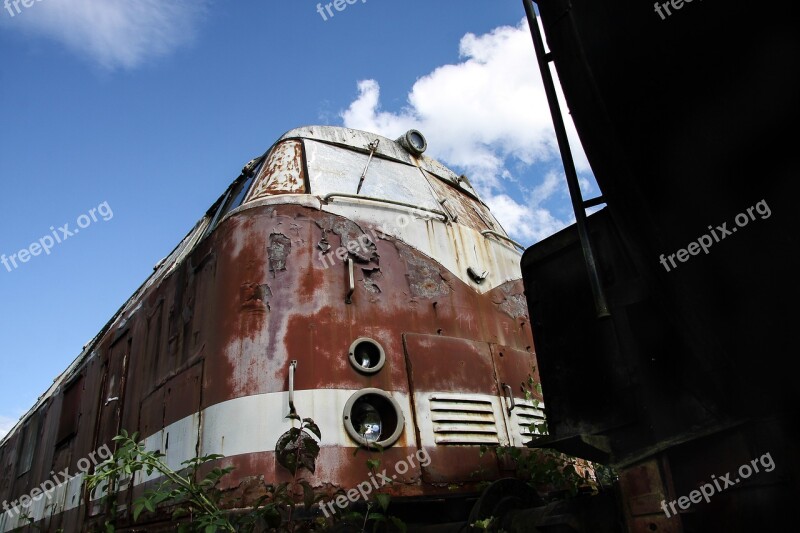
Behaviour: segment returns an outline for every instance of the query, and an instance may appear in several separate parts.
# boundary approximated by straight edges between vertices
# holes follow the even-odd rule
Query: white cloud
[[[14,426],[17,423],[18,419],[0,415],[0,439],[2,439]]]
[[[206,0],[37,0],[28,9],[19,4],[19,13],[11,6],[11,13],[4,11],[0,21],[0,26],[55,40],[73,51],[86,56],[107,68],[134,68],[150,58],[160,56],[168,53],[191,38],[196,21],[205,8]]]
[[[527,23],[523,20],[517,27],[499,27],[484,35],[467,34],[460,41],[461,63],[440,67],[416,81],[408,96],[408,106],[397,112],[382,111],[380,104],[380,86],[376,80],[364,80],[358,83],[359,95],[341,115],[346,126],[378,133],[394,139],[410,128],[420,129],[430,139],[429,155],[457,168],[465,170],[483,198],[506,229],[514,236],[528,242],[542,239],[568,224],[570,219],[557,217],[542,204],[548,200],[556,200],[557,193],[565,198],[566,189],[550,113],[535,56]],[[579,172],[588,173],[590,168],[566,108],[562,108]],[[527,191],[521,187],[517,170],[528,171],[536,163],[554,171],[538,177],[542,182]],[[522,204],[510,196],[506,186],[514,182],[527,196]]]

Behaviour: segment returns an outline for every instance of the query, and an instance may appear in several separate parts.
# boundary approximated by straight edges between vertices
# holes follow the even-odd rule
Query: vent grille
[[[430,407],[434,433],[436,443],[446,445],[466,445],[499,444],[497,425],[491,400],[473,399],[455,395],[437,395],[430,398]]]
[[[545,422],[544,405],[538,402],[538,407],[534,407],[533,403],[529,401],[522,401],[517,399],[514,413],[516,414],[520,429],[520,433],[524,439],[532,440],[535,435],[537,436],[546,434],[540,430],[532,432],[529,426],[534,423],[540,424]]]

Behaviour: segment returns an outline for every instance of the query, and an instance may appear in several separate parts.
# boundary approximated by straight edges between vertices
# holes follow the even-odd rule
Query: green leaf
[[[276,529],[280,527],[282,521],[282,517],[280,513],[277,509],[273,504],[269,504],[261,509],[258,514],[267,524],[268,528],[274,528]]]
[[[315,497],[314,491],[310,484],[304,480],[297,482],[302,486],[304,495],[304,504],[306,509],[310,510],[314,503]]]
[[[313,474],[315,472],[316,460],[320,451],[319,445],[315,439],[308,433],[297,428],[291,428],[280,437],[276,445],[276,457],[279,463],[286,468],[294,475],[299,469],[304,468]]]
[[[356,523],[360,525],[364,520],[364,515],[354,511],[352,511],[342,515],[341,520],[345,522]]]
[[[372,529],[373,533],[377,532],[379,527],[382,523],[386,522],[386,517],[379,513],[371,513],[369,516],[370,520],[373,521],[373,527]]]
[[[145,506],[144,503],[136,503],[134,506],[134,510],[133,514],[134,522],[138,521],[138,519],[140,515],[144,509]]]
[[[316,435],[318,439],[321,439],[321,432],[319,428],[312,418],[304,418],[303,421],[303,428],[304,428],[310,431],[315,435]]]
[[[407,527],[405,523],[400,519],[398,517],[390,516],[389,521],[399,530],[403,533],[407,533]]]
[[[144,504],[145,508],[150,512],[155,512],[155,507],[153,503],[150,499],[145,499]]]
[[[288,483],[286,482],[281,482],[274,490],[274,498],[277,499],[286,496],[288,487]]]
[[[385,512],[387,510],[391,500],[391,496],[387,494],[376,494],[375,499],[379,505],[381,509]]]
[[[475,522],[472,526],[482,530],[488,530],[494,519],[493,517],[489,517],[489,518],[483,520],[479,520]]]

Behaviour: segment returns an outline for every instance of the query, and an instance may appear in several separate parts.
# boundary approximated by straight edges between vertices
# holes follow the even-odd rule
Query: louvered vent
[[[493,408],[491,401],[452,395],[435,395],[430,401],[431,417],[436,443],[446,445],[466,445],[499,444],[497,425]]]
[[[538,403],[538,407],[534,407],[533,403],[529,401],[516,400],[516,406],[514,410],[519,424],[520,433],[524,439],[532,439],[534,435],[542,435],[543,431],[531,432],[530,425],[534,423],[539,424],[545,422],[544,407],[543,403]]]

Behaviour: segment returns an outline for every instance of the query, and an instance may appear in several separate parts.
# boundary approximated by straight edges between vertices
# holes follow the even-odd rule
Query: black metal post
[[[589,233],[587,227],[587,219],[583,200],[563,118],[561,114],[556,91],[534,9],[532,0],[523,0],[523,2],[531,32],[538,63],[548,101],[568,186],[583,254],[585,260],[598,318],[609,317],[610,313],[603,289],[600,280]]]

